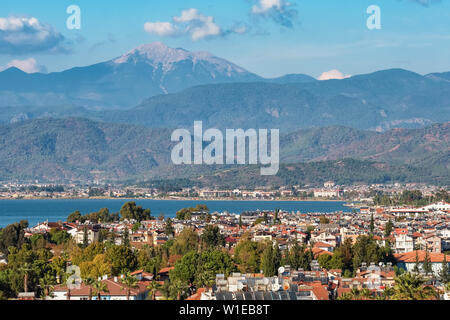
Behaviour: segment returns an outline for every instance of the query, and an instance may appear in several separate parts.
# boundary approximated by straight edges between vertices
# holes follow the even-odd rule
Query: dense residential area
[[[211,212],[205,204],[179,210],[173,219],[163,216],[153,216],[151,210],[139,206],[134,202],[126,202],[118,213],[110,212],[107,208],[85,215],[77,211],[69,215],[65,221],[47,221],[31,226],[25,220],[0,229],[0,299],[101,300],[401,300],[448,300],[450,289],[449,257],[450,249],[450,205],[447,191],[440,190],[422,206],[417,192],[405,191],[399,196],[375,195],[371,204],[361,204],[349,212],[320,213],[314,212],[253,211],[236,214],[225,212]],[[428,205],[430,199],[436,201]]]

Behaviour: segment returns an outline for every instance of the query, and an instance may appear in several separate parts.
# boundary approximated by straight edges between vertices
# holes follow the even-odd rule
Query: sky
[[[275,77],[292,73],[304,73],[321,79],[340,78],[392,68],[403,68],[423,74],[450,71],[450,0],[222,0],[166,0],[162,1],[148,0],[109,1],[103,0],[16,0],[0,2],[0,71],[15,65],[28,72],[55,72],[78,66],[85,66],[113,59],[142,44],[160,41],[171,47],[178,47],[193,51],[207,51],[264,77]],[[71,4],[80,8],[80,29],[69,29],[66,22],[71,15],[66,12]],[[372,4],[380,8],[380,29],[369,29],[366,22],[374,13],[367,10]]]

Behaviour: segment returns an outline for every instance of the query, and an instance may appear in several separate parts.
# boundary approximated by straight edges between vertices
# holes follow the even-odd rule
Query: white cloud
[[[11,17],[4,18],[0,17],[0,53],[13,54],[22,54],[34,52],[41,52],[45,51],[50,52],[67,51],[68,49],[64,47],[65,38],[50,25],[42,23],[37,19],[33,17],[25,17],[9,16]]]
[[[6,64],[4,68],[0,68],[0,72],[1,71],[8,69],[12,67],[15,67],[27,73],[47,72],[45,71],[47,71],[45,67],[41,65],[39,65],[37,61],[33,58],[28,58],[30,59],[20,60],[13,60]]]
[[[297,19],[298,13],[293,7],[293,4],[287,1],[283,0],[253,0],[256,4],[252,6],[252,14],[262,17],[270,18],[276,23],[288,28],[293,28],[294,24]]]
[[[214,17],[205,15],[198,11],[198,9],[192,8],[181,11],[180,16],[173,17],[172,22],[145,22],[144,27],[145,31],[160,36],[179,36],[186,35],[190,36],[193,41],[196,41],[207,38],[221,36],[231,33],[243,33],[247,30],[241,28],[237,30],[232,29],[224,31],[219,25],[214,22]]]
[[[350,75],[346,75],[336,69],[335,69],[322,73],[318,80],[323,80],[340,79],[344,79],[349,78],[352,76]]]
[[[177,29],[176,28],[172,23],[168,22],[147,22],[144,24],[144,28],[146,32],[155,34],[159,36],[171,36],[176,34],[177,33]]]
[[[252,12],[256,14],[261,14],[266,13],[272,9],[280,10],[281,9],[283,5],[283,1],[281,0],[259,0],[259,3],[253,6],[252,8]]]

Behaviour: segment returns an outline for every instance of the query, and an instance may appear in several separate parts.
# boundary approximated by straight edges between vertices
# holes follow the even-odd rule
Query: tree
[[[265,244],[252,241],[248,238],[247,234],[244,234],[239,242],[236,247],[234,255],[235,260],[239,266],[240,271],[243,273],[255,273],[260,271],[262,253],[265,248]]]
[[[0,237],[0,250],[3,254],[7,255],[10,247],[20,248],[26,241],[24,234],[25,234],[25,229],[28,228],[28,221],[23,220],[18,223],[11,224],[1,230]]]
[[[190,287],[180,280],[170,281],[170,291],[172,294],[172,296],[176,296],[177,301],[178,300],[181,300],[187,292],[189,288]]]
[[[92,285],[94,295],[97,296],[97,300],[100,301],[102,293],[108,293],[109,291],[108,286],[104,282],[100,280],[96,280]]]
[[[391,220],[390,220],[386,223],[385,230],[384,234],[385,238],[388,238],[391,234],[393,230],[394,225],[393,224]]]
[[[330,268],[330,264],[332,257],[330,255],[326,254],[321,254],[317,259],[320,266],[320,267],[324,268],[328,270],[334,268]]]
[[[415,264],[413,270],[413,272],[418,273],[416,274],[420,273],[420,264],[419,259],[418,252],[416,249],[415,256]]]
[[[304,254],[304,250],[299,246],[297,241],[295,240],[289,252],[289,263],[294,270],[298,270],[300,267],[300,257]]]
[[[276,209],[274,213],[273,224],[277,224],[278,222],[278,217],[280,210],[281,209]]]
[[[89,276],[85,278],[84,277],[83,282],[84,284],[89,287],[89,300],[92,300],[93,292],[93,287],[96,282],[95,278]]]
[[[18,269],[24,273],[24,292],[27,293],[28,291],[28,281],[29,273],[34,270],[33,269],[30,263],[25,263]]]
[[[106,250],[106,256],[112,267],[112,271],[113,275],[117,276],[117,275],[125,273],[129,271],[134,271],[136,267],[137,263],[137,259],[133,251],[129,248],[125,246],[121,245],[122,246],[112,246]]]
[[[129,231],[127,226],[125,226],[125,227],[122,240],[124,246],[126,247],[130,247]]]
[[[165,226],[165,234],[170,237],[173,237],[175,232],[175,230],[172,223],[172,219],[168,218],[166,221]]]
[[[201,236],[202,243],[203,242],[206,246],[206,248],[213,248],[223,246],[225,245],[225,238],[221,233],[219,227],[217,226],[208,225],[203,232]]]
[[[326,216],[322,216],[318,219],[320,220],[320,224],[325,224],[325,225],[330,223],[329,217],[328,219]]]
[[[444,284],[450,283],[450,276],[449,272],[448,263],[446,258],[446,254],[444,254],[444,260],[443,260],[441,269],[439,273],[439,277],[440,281]]]
[[[261,268],[263,271],[265,276],[267,277],[271,277],[276,275],[281,263],[281,253],[279,249],[278,244],[275,244],[275,249],[272,243],[271,242],[267,244],[266,248],[263,253],[261,264]]]
[[[369,230],[370,230],[370,234],[372,234],[373,236],[374,230],[374,217],[372,212],[371,216]]]
[[[82,219],[82,214],[78,211],[76,211],[72,213],[66,218],[67,222],[71,223],[75,223],[75,222],[83,220]]]
[[[150,209],[143,209],[142,206],[137,206],[135,202],[126,202],[122,207],[120,211],[120,216],[121,214],[122,219],[133,220],[137,220],[135,221],[140,222],[146,220],[151,220],[152,218]]]
[[[437,295],[435,291],[432,287],[426,286],[424,284],[425,282],[421,276],[419,275],[409,273],[405,273],[396,278],[395,277],[394,293],[391,299],[398,300],[427,300],[433,298]]]
[[[49,231],[50,236],[50,241],[58,245],[66,243],[70,240],[70,236],[67,231],[63,230],[59,230],[55,228],[54,228]]]
[[[230,256],[226,252],[219,250],[208,250],[200,254],[198,263],[197,264],[197,269],[194,282],[197,286],[203,286],[209,289],[215,282],[216,274],[223,274],[227,276],[235,270],[235,266]]]
[[[184,255],[191,251],[197,251],[198,244],[199,240],[197,233],[191,228],[185,228],[182,232],[178,234],[174,241],[172,247],[171,245],[170,251],[172,255]]]
[[[368,264],[373,262],[377,264],[383,260],[383,254],[381,248],[377,244],[375,240],[370,236],[359,236],[353,248],[353,271],[359,268],[363,262]]]
[[[129,300],[131,291],[131,289],[137,288],[138,286],[138,281],[136,277],[131,275],[130,272],[127,272],[122,280],[122,282],[126,287],[127,293],[126,291],[127,296],[126,296],[128,301]]]
[[[432,267],[429,255],[428,248],[429,247],[426,247],[424,260],[423,263],[423,269],[425,273],[425,275],[432,273]]]
[[[161,286],[157,281],[153,280],[147,287],[148,290],[149,288],[149,296],[153,299],[151,300],[156,300],[156,295],[157,291],[161,289]]]
[[[84,248],[86,248],[89,244],[88,232],[88,228],[86,227],[84,227],[83,241],[82,246]]]
[[[197,267],[199,259],[199,254],[193,251],[188,253],[181,259],[176,262],[174,268],[170,273],[170,279],[177,279],[183,282],[183,283],[190,284],[194,283],[197,271]]]

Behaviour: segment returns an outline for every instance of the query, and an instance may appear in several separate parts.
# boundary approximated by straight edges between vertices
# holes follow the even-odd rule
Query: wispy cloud
[[[48,24],[42,23],[37,19],[33,17],[26,17],[11,16],[4,18],[0,18],[0,53],[6,54],[17,55],[40,52],[59,53],[66,53],[70,51],[69,44],[65,37]]]
[[[47,69],[42,65],[38,64],[38,62],[33,58],[28,58],[30,59],[18,60],[13,60],[8,63],[3,67],[0,67],[0,71],[2,71],[8,69],[12,67],[15,67],[27,73],[35,73],[39,72],[42,73],[46,73]]]
[[[213,16],[206,16],[197,10],[199,9],[191,8],[182,11],[180,15],[172,18],[172,21],[160,22],[162,21],[152,22],[146,22],[144,25],[144,30],[149,33],[163,37],[188,36],[194,41],[202,40],[203,39],[223,36],[234,33],[239,34],[246,33],[249,28],[245,25],[240,25],[224,30],[216,23]]]
[[[106,39],[102,41],[96,43],[92,45],[89,49],[90,52],[92,52],[98,49],[99,48],[111,43],[115,43],[116,41],[114,34],[110,33],[108,33]]]
[[[441,2],[441,0],[409,0],[409,1],[417,3],[423,6],[428,7],[433,4],[435,4]]]
[[[298,18],[298,11],[295,9],[293,4],[287,1],[283,0],[253,0],[251,1],[256,2],[252,7],[251,13],[256,16],[272,19],[276,23],[284,27],[289,28],[294,28],[295,23]]]

